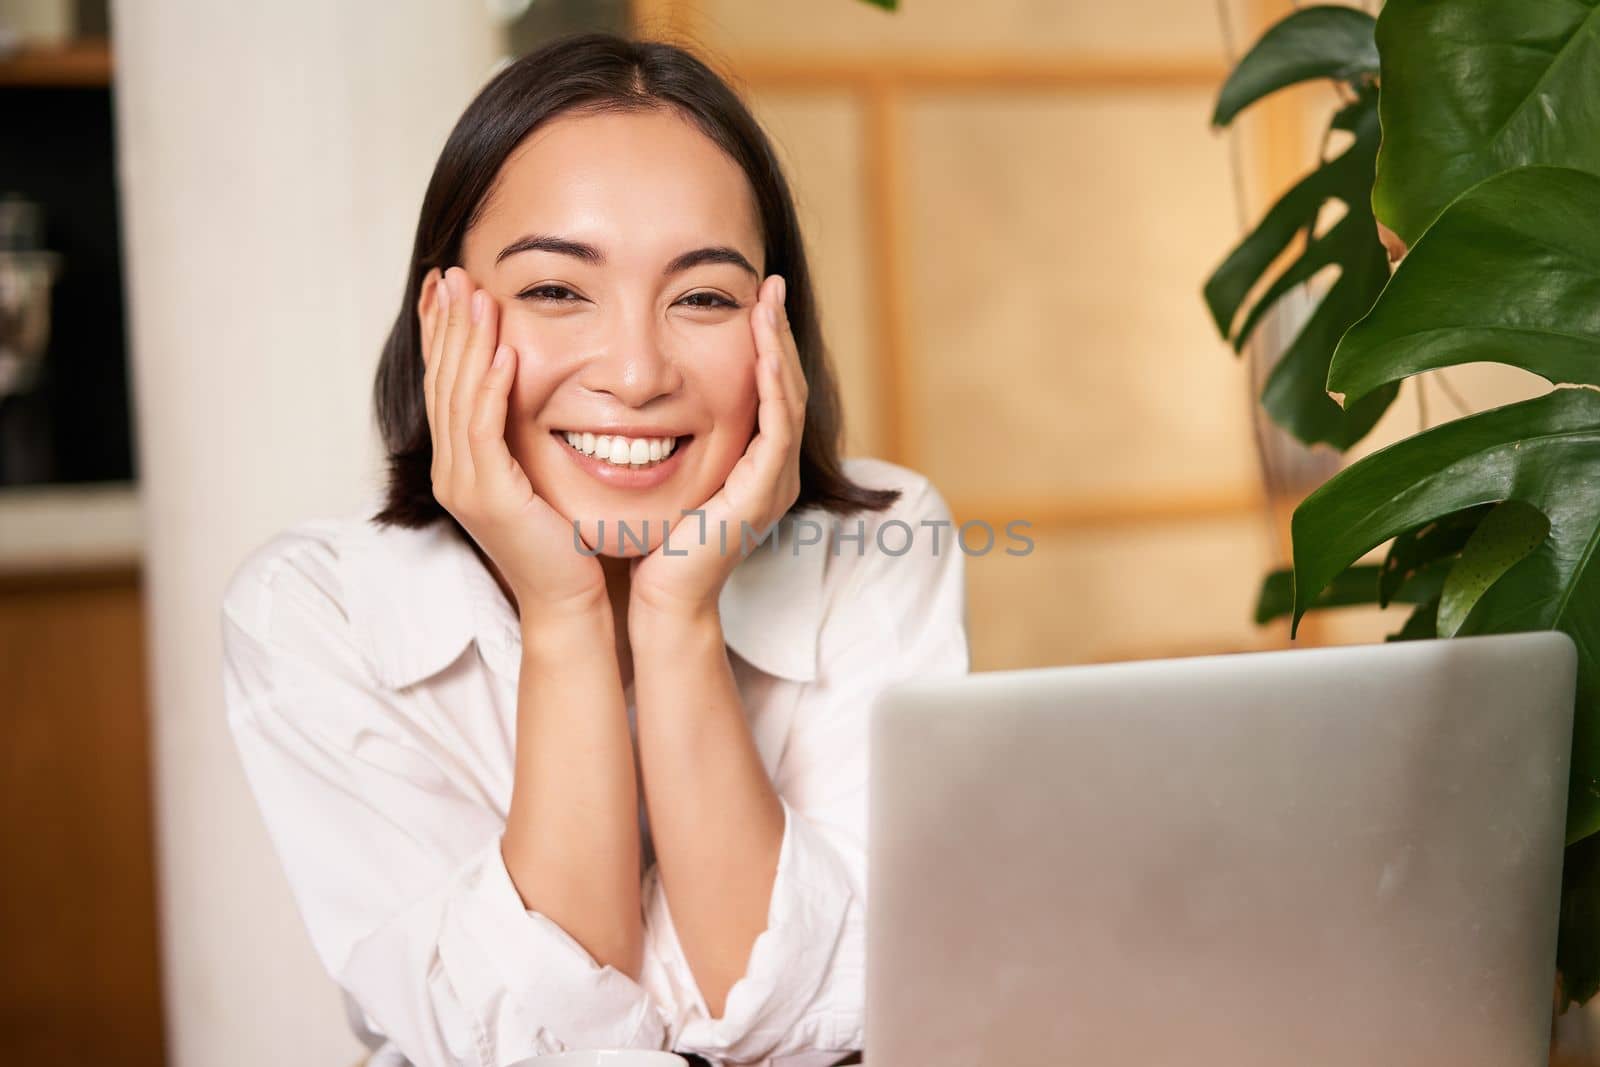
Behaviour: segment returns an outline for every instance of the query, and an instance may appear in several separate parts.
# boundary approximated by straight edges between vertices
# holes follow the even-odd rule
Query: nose
[[[586,364],[579,380],[584,388],[597,394],[609,394],[629,408],[642,408],[657,398],[673,394],[682,386],[681,374],[663,342],[662,325],[655,322],[647,307],[637,312],[619,312],[603,343],[602,352]]]

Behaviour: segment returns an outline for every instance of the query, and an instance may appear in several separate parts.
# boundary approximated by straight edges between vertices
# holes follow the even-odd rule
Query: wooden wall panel
[[[1028,556],[1007,556],[1002,549],[1015,543],[1002,537],[993,552],[967,559],[969,637],[975,670],[1009,669],[1081,662],[1252,650],[1279,646],[1287,635],[1287,624],[1263,628],[1253,624],[1256,578],[1270,566],[1273,553],[1271,524],[1264,514],[1245,513],[1182,523],[1132,524],[1091,530],[1033,533],[1035,550]]]
[[[1216,336],[1200,299],[1199,284],[1234,235],[1225,149],[1206,129],[1207,99],[1202,93],[925,96],[908,103],[905,145],[910,391],[916,457],[953,498],[964,500],[1003,492],[1028,498],[1214,493],[1248,495],[1257,484],[1245,370]]]
[[[718,48],[742,51],[783,50],[795,53],[855,53],[903,55],[908,53],[1001,50],[1036,54],[1083,53],[1164,55],[1216,54],[1221,47],[1215,3],[1192,0],[1123,0],[1117,4],[1093,0],[987,0],[979,5],[966,0],[907,0],[892,14],[857,0],[810,0],[804,4],[780,0],[703,0],[693,6],[697,39]]]
[[[873,327],[876,288],[870,275],[870,262],[862,153],[862,109],[855,95],[839,89],[831,92],[754,92],[749,103],[775,145],[795,195],[831,358],[845,399],[847,453],[878,456],[886,446],[878,413],[881,405]]]

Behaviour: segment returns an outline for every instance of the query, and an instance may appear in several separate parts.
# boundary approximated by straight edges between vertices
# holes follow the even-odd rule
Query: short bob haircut
[[[799,461],[801,489],[792,510],[816,506],[835,514],[885,509],[899,497],[898,490],[863,487],[846,478],[841,465],[842,412],[838,390],[822,338],[815,296],[791,193],[768,139],[735,92],[697,57],[670,43],[629,39],[608,33],[581,33],[561,37],[507,66],[481,90],[456,123],[439,157],[424,196],[401,307],[382,353],[374,388],[377,421],[389,460],[385,507],[373,518],[378,523],[419,529],[446,517],[472,545],[473,541],[434,496],[431,477],[432,445],[424,400],[421,331],[417,308],[424,276],[432,269],[458,265],[462,243],[507,157],[540,125],[567,112],[623,112],[675,107],[742,168],[753,192],[763,233],[766,274],[780,273],[786,280],[786,309],[809,391]]]

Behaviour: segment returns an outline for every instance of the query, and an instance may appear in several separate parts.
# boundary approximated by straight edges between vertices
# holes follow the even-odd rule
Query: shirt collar
[[[518,668],[518,619],[484,564],[452,523],[442,520],[420,529],[380,525],[368,519],[363,511],[341,557],[347,577],[346,606],[354,626],[364,639],[368,660],[380,680],[394,689],[415,683],[451,665],[469,642],[476,640],[491,666],[513,679]],[[765,673],[801,683],[815,680],[827,542],[795,548],[792,513],[770,543],[761,544],[734,567],[719,596],[719,610],[727,645],[744,660]]]

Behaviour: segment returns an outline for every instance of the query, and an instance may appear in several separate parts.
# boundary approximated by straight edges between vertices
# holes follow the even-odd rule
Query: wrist
[[[570,602],[559,605],[541,605],[522,610],[520,625],[524,658],[532,656],[548,661],[555,661],[597,648],[609,652],[614,649],[615,631],[612,611],[608,600],[602,595],[597,601],[580,603]]]
[[[717,604],[683,605],[669,608],[634,603],[629,606],[628,620],[629,642],[636,655],[661,649],[677,654],[703,644],[720,646],[725,640]]]
[[[548,593],[515,586],[508,587],[521,625],[525,628],[531,625],[562,626],[569,622],[611,617],[611,601],[605,585],[600,583],[582,592],[553,596]]]

